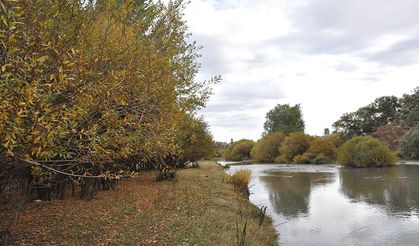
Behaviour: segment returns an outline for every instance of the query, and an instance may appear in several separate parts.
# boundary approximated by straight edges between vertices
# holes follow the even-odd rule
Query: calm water
[[[250,201],[259,206],[267,206],[275,226],[280,233],[279,245],[419,245],[419,165],[399,165],[395,167],[373,169],[367,168],[359,169],[343,168],[333,165],[322,166],[306,165],[265,165],[233,166],[227,171],[231,174],[240,169],[250,169],[252,173]]]

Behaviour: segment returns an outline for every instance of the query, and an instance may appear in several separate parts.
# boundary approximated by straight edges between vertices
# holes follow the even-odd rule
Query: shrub
[[[311,162],[314,164],[318,164],[316,165],[323,164],[331,164],[333,161],[323,154],[318,155],[315,159]]]
[[[378,140],[369,136],[364,137],[355,137],[350,140],[344,144],[338,149],[337,162],[342,165],[346,165],[356,167],[371,167],[388,166],[393,164],[396,162],[397,158],[395,153],[389,149],[389,147],[383,144]]]
[[[284,140],[285,139],[285,135],[281,132],[276,132],[269,135],[265,136],[260,140],[258,141],[254,147],[251,152],[251,155],[252,159],[261,162],[273,162],[278,155],[279,157],[280,151],[279,153],[279,148],[281,144]]]
[[[230,155],[232,151],[235,146],[236,145],[242,142],[243,141],[245,141],[245,139],[243,139],[235,142],[231,142],[227,147],[223,154],[223,158],[226,160],[228,160]]]
[[[293,163],[298,164],[309,164],[311,163],[310,158],[306,157],[308,156],[302,155],[298,155],[293,158]]]
[[[295,132],[297,133],[292,133],[287,137],[285,139],[282,143],[280,149],[279,148],[281,155],[288,161],[292,161],[295,156],[304,154],[309,148],[310,146],[310,137],[301,132]]]
[[[400,143],[400,147],[402,155],[407,158],[418,159],[419,157],[419,125],[413,129],[408,132],[402,139]]]
[[[341,134],[337,133],[335,133],[323,137],[323,139],[331,143],[337,148],[341,146],[345,141],[345,137]]]
[[[279,155],[281,156],[276,157],[274,161],[276,163],[283,164],[291,162],[283,155]]]
[[[246,140],[234,145],[234,146],[227,160],[232,161],[239,161],[247,159],[250,159],[250,153],[255,144],[255,142],[250,140]]]
[[[179,167],[182,167],[188,163],[186,162],[195,162],[203,158],[210,159],[215,155],[216,149],[212,136],[207,123],[202,119],[198,118],[185,114],[180,124],[179,128],[177,141],[179,148],[179,153],[177,159],[179,163]]]
[[[314,158],[321,154],[325,155],[328,159],[335,160],[336,158],[336,148],[331,142],[326,140],[323,138],[315,138],[312,142],[311,140],[310,146],[305,156],[309,156],[310,158]]]
[[[394,124],[388,124],[386,125],[380,126],[373,134],[373,136],[380,140],[383,143],[389,146],[392,150],[397,151],[399,151],[400,145],[401,140],[404,135],[407,134],[412,127],[410,126]]]
[[[234,142],[231,143],[227,148],[224,153],[223,158],[228,161],[238,161],[249,158],[250,156],[250,152],[253,147],[256,143],[254,141],[245,139],[241,139],[241,140]]]
[[[245,192],[248,191],[248,185],[250,180],[251,172],[250,170],[239,170],[231,176],[230,181],[233,185],[235,191],[241,192]]]

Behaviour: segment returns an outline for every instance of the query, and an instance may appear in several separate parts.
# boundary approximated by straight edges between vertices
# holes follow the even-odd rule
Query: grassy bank
[[[154,183],[155,172],[143,174],[134,179],[122,181],[116,190],[108,192],[101,192],[93,201],[85,202],[78,200],[70,200],[46,202],[36,202],[25,205],[19,213],[11,230],[19,244],[37,244],[41,245],[50,244],[90,245],[95,244],[120,245],[238,245],[237,235],[242,238],[243,228],[247,220],[246,237],[246,245],[276,245],[276,236],[270,220],[266,219],[259,227],[259,209],[250,204],[244,197],[233,191],[232,185],[228,183],[228,177],[215,162],[206,161],[200,163],[200,168],[181,170],[177,173],[177,180]]]

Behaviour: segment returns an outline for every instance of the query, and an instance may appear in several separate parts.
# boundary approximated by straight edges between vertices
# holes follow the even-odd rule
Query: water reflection
[[[419,168],[416,166],[400,166],[396,167],[382,168],[374,169],[370,168],[364,169],[358,169],[342,168],[340,172],[341,190],[347,197],[357,202],[364,202],[385,209],[388,214],[395,216],[403,216],[416,215],[419,211]]]
[[[330,173],[310,173],[296,172],[292,173],[284,172],[272,172],[273,176],[264,176],[258,177],[266,187],[269,194],[269,199],[276,213],[282,214],[287,217],[296,217],[304,215],[308,213],[310,194],[313,187],[333,182],[334,175]]]
[[[367,168],[358,169],[344,168],[335,165],[331,166],[293,165],[267,165],[233,166],[227,171],[231,174],[243,168],[252,170],[251,191],[250,201],[259,206],[267,206],[269,213],[272,217],[275,226],[280,233],[279,244],[284,245],[419,245],[419,165],[401,165],[391,168],[381,168],[377,169]]]

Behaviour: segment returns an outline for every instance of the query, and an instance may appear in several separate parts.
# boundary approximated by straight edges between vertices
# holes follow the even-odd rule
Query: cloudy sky
[[[419,84],[419,0],[234,0],[192,0],[186,9],[185,14],[193,39],[203,46],[201,59],[202,67],[198,80],[204,80],[215,75],[222,75],[223,81],[214,87],[214,95],[210,100],[206,109],[201,112],[209,123],[215,139],[219,141],[246,138],[257,140],[261,135],[266,112],[278,104],[288,103],[293,104],[300,103],[303,110],[307,133],[319,135],[345,112],[349,112],[369,103],[379,96],[390,95],[400,96],[410,91]]]

